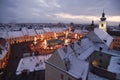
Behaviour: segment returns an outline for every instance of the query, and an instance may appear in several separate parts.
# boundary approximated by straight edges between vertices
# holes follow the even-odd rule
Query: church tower
[[[107,27],[106,23],[107,25],[105,14],[103,10],[102,17],[100,18],[99,27],[99,28],[103,30],[103,31],[107,31]]]
[[[91,30],[92,31],[94,31],[94,21],[92,19]]]

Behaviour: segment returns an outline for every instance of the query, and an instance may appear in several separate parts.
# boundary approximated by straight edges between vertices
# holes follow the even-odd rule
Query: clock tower
[[[106,23],[107,25],[105,14],[103,10],[102,17],[100,18],[99,27],[99,28],[106,32],[107,31],[107,27]]]

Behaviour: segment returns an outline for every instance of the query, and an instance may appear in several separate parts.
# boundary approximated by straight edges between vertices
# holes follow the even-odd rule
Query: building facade
[[[9,58],[10,52],[10,46],[8,42],[8,41],[3,38],[0,38],[0,69],[1,71],[4,70],[7,64]]]

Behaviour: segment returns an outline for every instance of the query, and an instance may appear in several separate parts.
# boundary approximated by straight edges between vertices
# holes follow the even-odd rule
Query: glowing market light
[[[65,41],[64,45],[68,45],[69,40],[67,39],[65,39]]]
[[[43,40],[43,35],[41,33],[41,40]]]
[[[67,30],[65,34],[67,39],[69,32]]]
[[[46,49],[48,44],[47,45],[47,40],[44,40],[43,44],[45,49]]]
[[[58,34],[54,33],[54,38],[57,39],[57,35]]]
[[[76,33],[75,35],[75,39],[77,39],[78,35]]]
[[[38,38],[34,37],[34,44],[37,44],[37,39]]]

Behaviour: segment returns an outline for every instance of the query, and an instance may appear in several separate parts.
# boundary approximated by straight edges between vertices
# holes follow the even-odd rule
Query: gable
[[[90,34],[87,35],[88,38],[94,42],[102,42],[102,40],[92,31],[88,33]]]
[[[106,32],[100,29],[96,28],[95,27],[94,33],[101,39],[103,43],[107,45],[109,48],[111,43],[113,41],[113,37],[111,36]]]
[[[61,68],[62,69],[66,70],[66,66],[65,66],[64,62],[60,56],[57,50],[56,50],[52,56],[48,59],[48,62],[52,63],[52,64]]]

